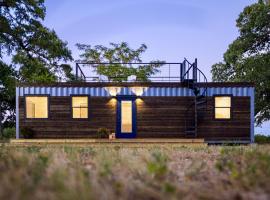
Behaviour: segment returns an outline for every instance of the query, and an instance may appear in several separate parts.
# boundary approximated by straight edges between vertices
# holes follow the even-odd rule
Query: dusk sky
[[[51,0],[47,0],[46,3],[47,12],[45,21],[45,25],[55,30],[61,39],[68,42],[68,46],[72,51],[74,59],[78,59],[79,53],[75,46],[76,43],[81,43],[93,45],[101,44],[107,45],[111,42],[119,43],[123,41],[128,42],[132,48],[137,48],[140,44],[145,43],[149,48],[142,58],[145,62],[157,59],[169,62],[180,62],[185,57],[192,61],[198,57],[198,66],[206,75],[211,81],[211,75],[210,71],[213,64],[222,60],[222,57],[228,46],[238,35],[235,21],[245,6],[257,2],[254,0],[228,0],[224,1],[214,0],[135,0],[63,0],[59,1]],[[255,131],[270,134],[270,127],[269,123]]]

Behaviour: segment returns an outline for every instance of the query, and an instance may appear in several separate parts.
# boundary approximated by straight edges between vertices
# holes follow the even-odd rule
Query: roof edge
[[[35,83],[17,82],[15,87],[186,87],[183,83],[179,82],[125,82],[121,83],[117,82],[65,82],[45,83]],[[197,83],[197,85],[203,87],[207,85],[207,87],[254,87],[255,85],[254,83],[250,82],[210,82],[206,83]]]

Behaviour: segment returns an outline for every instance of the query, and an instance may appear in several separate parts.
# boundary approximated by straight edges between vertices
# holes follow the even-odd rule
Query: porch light
[[[141,96],[144,92],[144,91],[148,89],[147,87],[131,87],[131,91],[137,96]]]
[[[115,96],[120,93],[121,89],[121,87],[107,87],[105,88],[107,92],[110,92],[108,93],[112,96]]]
[[[136,104],[139,105],[143,104],[143,100],[140,98],[136,98]]]

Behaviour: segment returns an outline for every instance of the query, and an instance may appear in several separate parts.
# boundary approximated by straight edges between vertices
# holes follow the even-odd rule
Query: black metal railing
[[[161,62],[139,63],[107,63],[101,62],[103,63],[85,62],[77,62],[75,72],[76,70],[76,79],[80,81],[91,82],[113,82],[116,80],[121,80],[121,82],[141,82],[146,80],[140,80],[137,76],[135,78],[131,76],[127,77],[122,76],[112,77],[114,76],[107,77],[103,75],[98,74],[97,71],[98,67],[103,66],[107,66],[112,68],[114,66],[119,65],[127,67],[139,68],[138,67],[142,68],[146,65],[156,65],[156,73],[153,75],[147,77],[147,81],[156,82],[181,82],[185,76],[189,76],[189,73],[186,74],[185,66],[183,65],[187,62],[186,58],[185,61],[181,63],[181,62],[177,63]]]
[[[113,68],[115,66],[124,66],[128,68],[137,68],[139,67],[143,69],[146,65],[156,65],[156,73],[147,77],[147,81],[156,82],[185,82],[189,84],[189,80],[192,80],[192,84],[195,83],[207,82],[207,78],[203,73],[197,66],[197,59],[195,59],[195,62],[191,63],[185,58],[183,62],[170,63],[168,62],[151,62],[147,63],[143,62],[139,63],[109,63],[103,62],[99,63],[91,62],[77,62],[75,72],[76,70],[76,80],[80,81],[91,82],[114,82],[118,80],[121,82],[140,82],[145,81],[134,75],[128,76],[123,76],[119,75],[114,77],[115,76],[110,76],[110,77],[98,74],[97,71],[98,67],[102,66],[103,67]]]

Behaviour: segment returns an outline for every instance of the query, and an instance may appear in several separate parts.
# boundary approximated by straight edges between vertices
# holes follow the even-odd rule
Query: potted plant
[[[97,131],[98,138],[108,138],[110,134],[110,130],[106,128],[99,128]]]

